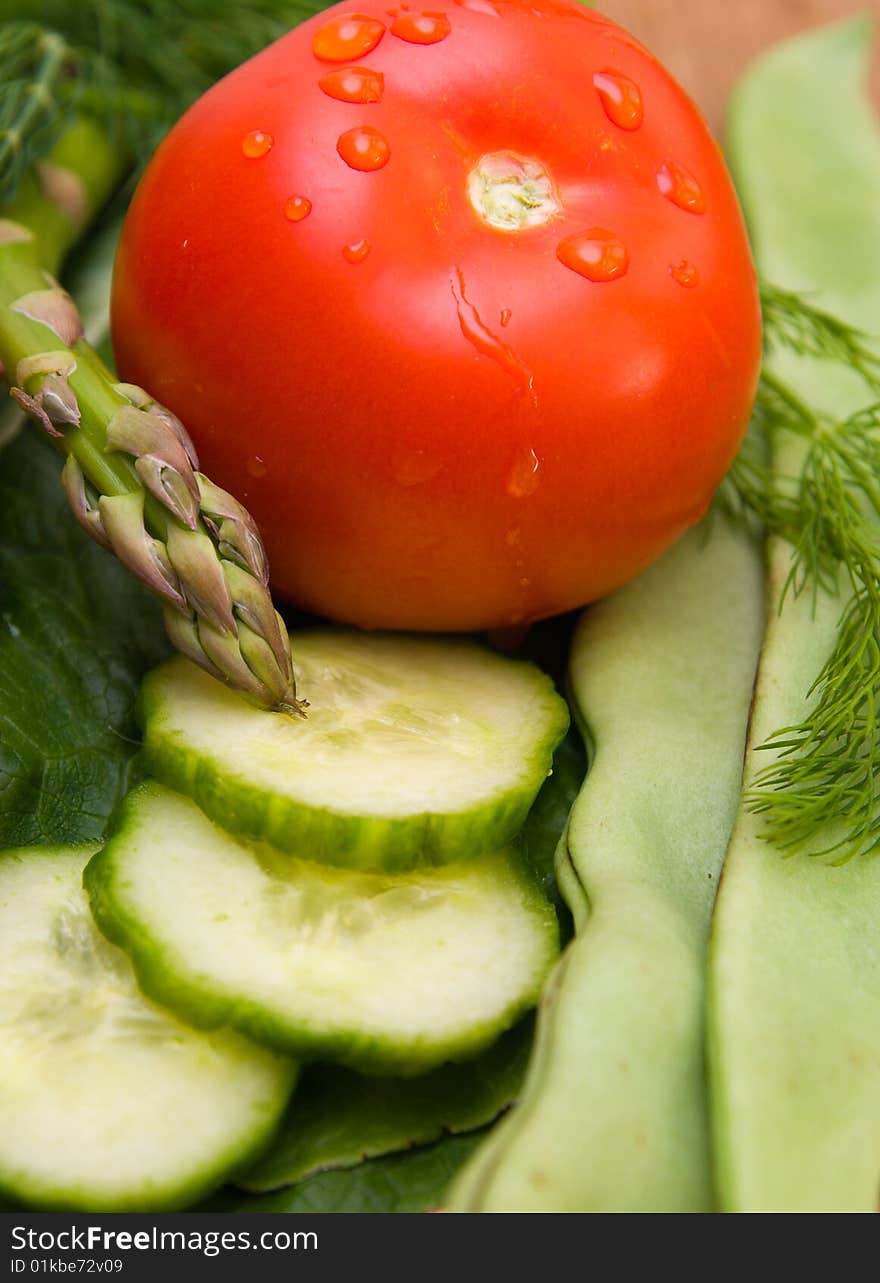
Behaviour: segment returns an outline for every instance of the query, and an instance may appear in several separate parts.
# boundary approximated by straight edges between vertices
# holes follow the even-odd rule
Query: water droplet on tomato
[[[336,100],[351,103],[375,103],[381,101],[384,90],[384,77],[382,73],[363,67],[347,67],[330,73],[319,80],[319,86],[325,94]]]
[[[314,55],[323,61],[338,62],[354,62],[375,48],[381,40],[385,32],[385,25],[378,19],[360,14],[345,14],[336,17],[325,23],[318,29],[313,38],[312,47]]]
[[[269,152],[274,144],[274,138],[270,133],[257,129],[246,134],[242,141],[241,148],[244,155],[251,159],[261,158]]]
[[[463,336],[479,355],[488,357],[495,361],[503,371],[513,379],[521,392],[526,393],[535,404],[534,376],[519,356],[497,335],[491,331],[483,321],[476,307],[466,295],[464,276],[460,268],[455,268],[450,279],[451,290],[455,301],[459,325]]]
[[[510,548],[515,548],[521,546],[522,534],[520,527],[513,527],[505,534],[505,543]]]
[[[643,104],[640,90],[637,84],[627,77],[615,71],[605,70],[593,74],[593,84],[597,91],[603,108],[608,119],[624,130],[633,131],[638,129],[643,121]]]
[[[502,327],[506,327],[510,322],[512,314],[510,308],[503,308],[500,314],[500,323]]]
[[[422,13],[403,13],[395,19],[390,28],[392,35],[410,43],[424,45],[439,43],[450,34],[450,24],[445,12],[424,12]]]
[[[541,477],[541,463],[533,449],[527,449],[518,455],[514,462],[508,475],[506,486],[507,492],[512,498],[523,498],[532,495],[538,487]]]
[[[248,459],[246,465],[246,469],[249,475],[256,479],[261,479],[267,475],[267,466],[262,457],[255,455]]]
[[[299,222],[306,218],[311,211],[312,207],[311,201],[307,198],[299,195],[293,195],[285,202],[284,211],[285,218],[289,221],[294,223]]]
[[[342,251],[343,257],[350,263],[355,264],[365,260],[371,249],[371,243],[367,240],[363,238],[346,245]]]
[[[425,451],[420,449],[409,451],[401,451],[392,458],[392,469],[396,480],[404,487],[410,487],[425,483],[433,478],[441,471],[442,465],[441,461]]]
[[[369,126],[359,126],[342,133],[337,141],[337,150],[341,158],[352,168],[359,171],[368,172],[380,169],[387,163],[390,155],[390,148],[387,140],[381,132]]]
[[[672,161],[666,160],[657,173],[657,185],[662,195],[682,210],[696,214],[701,214],[705,212],[706,205],[704,192],[696,179],[688,170]]]
[[[628,270],[629,256],[625,245],[611,232],[601,228],[592,228],[565,238],[557,245],[556,254],[561,263],[573,271],[596,283],[608,282],[623,276]]]
[[[489,0],[456,0],[456,3],[462,8],[489,16],[497,17],[501,16],[499,8]]]
[[[699,282],[699,271],[695,264],[683,258],[680,262],[669,264],[669,273],[678,284],[685,288],[694,288]]]

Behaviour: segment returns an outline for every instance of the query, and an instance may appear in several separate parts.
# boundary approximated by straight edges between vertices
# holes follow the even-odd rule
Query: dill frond
[[[76,112],[85,110],[100,121],[139,164],[146,161],[163,135],[188,106],[222,76],[295,25],[326,6],[317,0],[80,0],[18,0],[15,21],[0,22],[0,204],[12,200],[23,173],[46,154]]]
[[[811,304],[804,294],[763,283],[760,288],[761,305],[764,322],[765,344],[768,351],[785,348],[799,355],[829,360],[849,367],[859,374],[869,388],[880,394],[880,354],[875,339],[831,314]]]
[[[70,91],[76,84],[77,59],[62,37],[35,24],[15,21],[0,25],[0,200],[11,197],[21,175],[52,146],[64,121],[75,110],[75,95]]]
[[[779,604],[780,611],[789,595],[847,590],[834,649],[807,694],[810,708],[801,724],[779,729],[761,748],[774,751],[774,762],[759,772],[746,800],[753,812],[764,817],[764,836],[787,855],[806,850],[841,862],[880,847],[880,473],[880,402],[839,421],[812,411],[788,385],[766,370],[762,373],[750,431],[727,483],[741,512],[756,514],[768,532],[792,544],[792,561]],[[798,294],[765,286],[762,290],[767,348],[784,347],[801,355],[838,362],[858,372],[870,393],[880,392],[880,360],[868,336],[810,305]],[[773,441],[787,431],[805,442],[802,467],[798,476],[780,476],[772,469]]]

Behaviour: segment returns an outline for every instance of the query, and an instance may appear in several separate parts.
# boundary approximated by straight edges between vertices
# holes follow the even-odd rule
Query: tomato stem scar
[[[489,226],[502,231],[517,231],[546,224],[561,211],[561,204],[551,174],[541,162],[521,157],[512,152],[502,151],[484,154],[467,177],[467,191],[470,203],[481,220]]]

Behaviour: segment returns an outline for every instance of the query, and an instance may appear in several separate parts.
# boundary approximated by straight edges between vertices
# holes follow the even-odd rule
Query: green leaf
[[[521,1087],[532,1039],[532,1020],[525,1020],[474,1061],[446,1065],[430,1073],[407,1079],[369,1078],[334,1066],[319,1066],[307,1071],[300,1081],[280,1133],[270,1152],[237,1182],[250,1191],[267,1191],[298,1182],[321,1170],[357,1166],[362,1160],[438,1140],[446,1133],[470,1132],[494,1120],[515,1098]]]
[[[272,1212],[325,1213],[336,1212],[359,1213],[412,1213],[441,1208],[449,1183],[485,1136],[482,1132],[445,1139],[436,1145],[371,1160],[352,1170],[338,1170],[323,1172],[299,1184],[272,1194],[251,1196],[233,1190],[224,1191],[199,1207],[198,1211],[255,1213]]]
[[[0,846],[99,841],[111,811],[126,790],[132,754],[139,745],[133,710],[141,675],[168,652],[159,612],[146,592],[106,553],[90,541],[70,516],[59,480],[60,463],[51,447],[31,430],[25,430],[0,453]]]
[[[586,773],[586,754],[580,732],[573,725],[558,747],[554,756],[552,773],[544,783],[522,829],[522,838],[526,859],[536,875],[545,894],[559,911],[566,912],[557,892],[554,865],[556,849],[572,806],[583,783]]]

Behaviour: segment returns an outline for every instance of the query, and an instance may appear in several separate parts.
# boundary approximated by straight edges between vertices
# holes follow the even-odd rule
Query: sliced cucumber
[[[184,1206],[224,1180],[263,1147],[279,1122],[294,1080],[293,1064],[229,1032],[197,1033],[155,1006],[139,992],[128,958],[95,930],[82,887],[82,870],[92,848],[32,848],[0,856],[0,1189],[16,1199],[42,1207],[108,1211],[162,1210]]]
[[[498,655],[472,642],[327,630],[303,632],[292,638],[298,687],[311,703],[307,721],[256,710],[182,658],[171,659],[147,677],[142,700],[146,758],[151,772],[168,785],[192,796],[208,815],[229,831],[298,855],[348,867],[389,870],[456,861],[504,845],[517,832],[550,769],[554,748],[566,731],[569,711],[548,677],[533,665]]]
[[[112,841],[89,865],[84,878],[99,925],[131,954],[143,989],[200,1027],[232,1026],[260,1041],[304,1057],[334,1060],[365,1071],[415,1073],[480,1050],[535,1002],[559,946],[555,914],[512,851],[501,851],[464,864],[390,875],[343,870],[263,849],[254,854],[213,824],[190,800],[151,782],[129,794]]]

